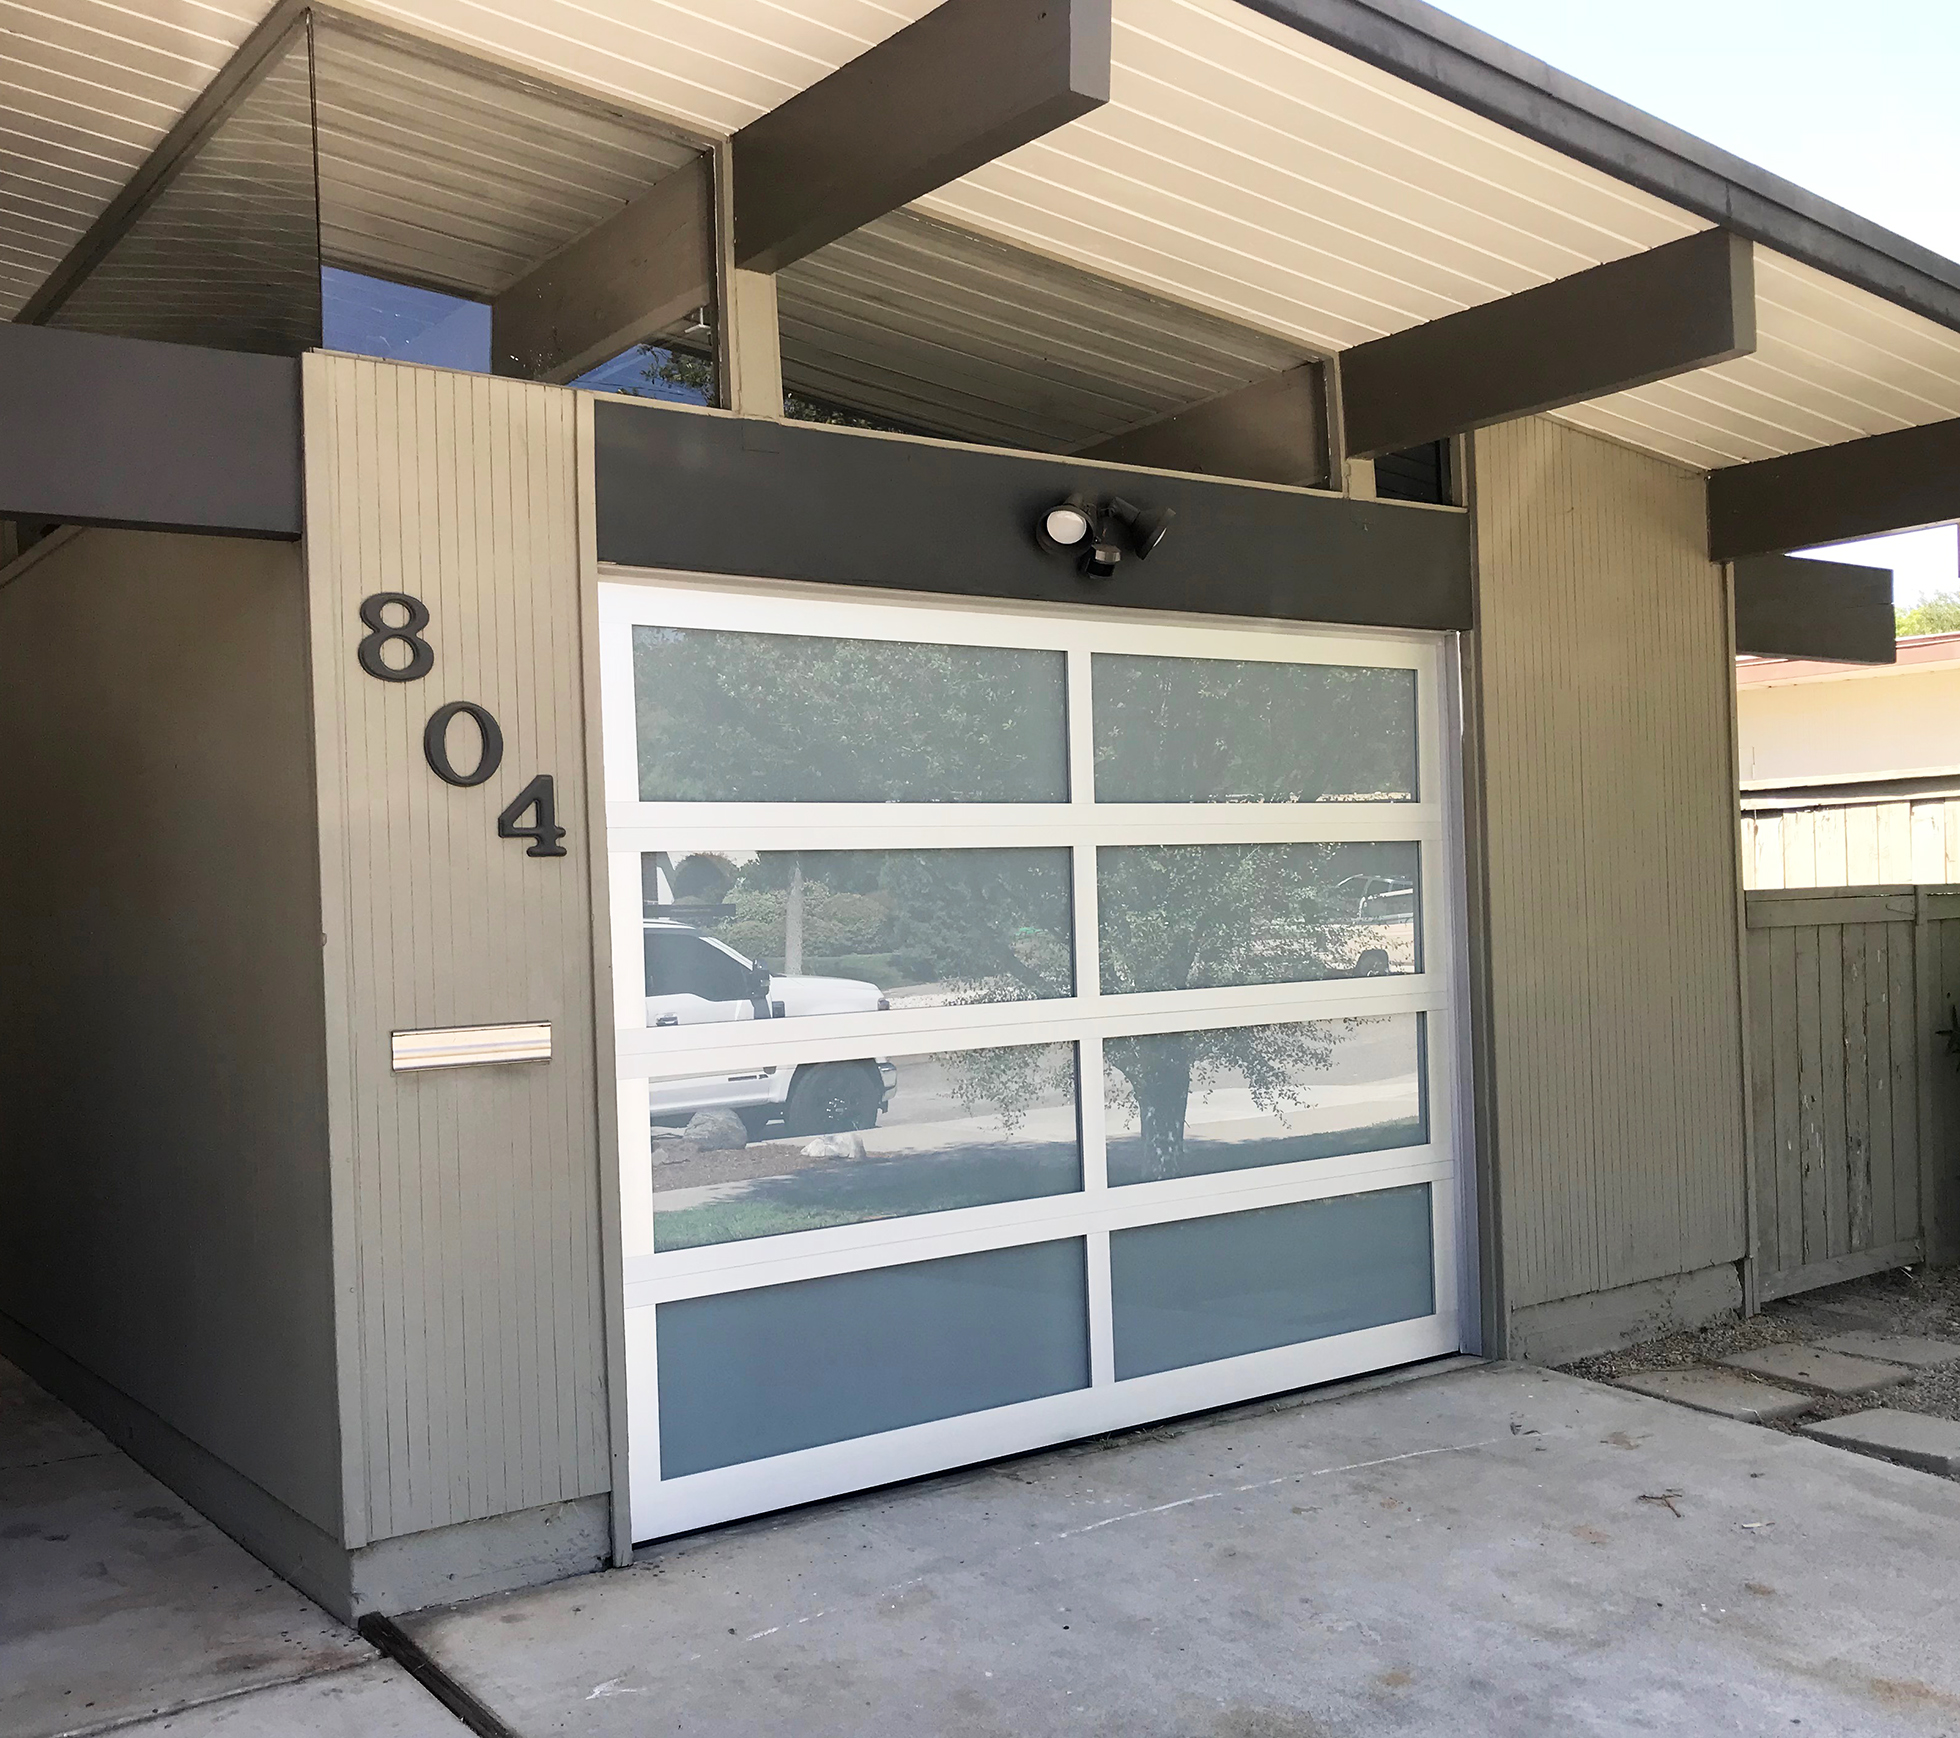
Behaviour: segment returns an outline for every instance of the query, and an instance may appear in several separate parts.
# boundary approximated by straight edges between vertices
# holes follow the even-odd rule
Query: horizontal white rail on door
[[[1167,804],[1159,808],[1129,804],[700,804],[613,802],[608,805],[608,846],[615,851],[795,850],[1106,846],[1440,842],[1444,817],[1436,804],[1274,803]]]
[[[1397,979],[1331,980],[1325,983],[1278,986],[1270,996],[1235,990],[1171,992],[909,1008],[782,1019],[725,1021],[667,1027],[621,1026],[616,1033],[618,1076],[623,1079],[661,1078],[715,1071],[726,1063],[729,1073],[773,1062],[851,1060],[869,1054],[888,1055],[1069,1042],[1093,1036],[1102,1038],[1446,1011],[1446,985],[1424,973]]]
[[[947,1256],[1331,1198],[1425,1183],[1443,1185],[1454,1176],[1450,1157],[1433,1142],[1422,1146],[1309,1160],[1022,1200],[628,1257],[625,1266],[627,1302],[631,1307],[925,1261]]]

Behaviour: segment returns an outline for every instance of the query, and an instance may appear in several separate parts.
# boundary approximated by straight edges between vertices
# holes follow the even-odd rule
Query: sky
[[[1681,0],[1439,0],[1442,9],[1543,61],[1953,259],[1960,259],[1960,0]],[[1831,558],[1894,566],[1896,600],[1906,605],[1933,591],[1960,589],[1960,548],[1952,527],[1836,547]]]

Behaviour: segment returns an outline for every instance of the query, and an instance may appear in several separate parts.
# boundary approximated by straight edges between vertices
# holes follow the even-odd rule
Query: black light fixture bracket
[[[1042,512],[1035,524],[1035,541],[1046,553],[1074,555],[1078,570],[1085,578],[1102,579],[1112,577],[1128,546],[1142,560],[1159,548],[1175,515],[1173,508],[1143,508],[1115,495],[1098,504],[1076,492]]]

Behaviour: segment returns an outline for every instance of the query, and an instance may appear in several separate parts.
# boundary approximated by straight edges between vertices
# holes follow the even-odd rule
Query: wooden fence
[[[1841,889],[1885,883],[1960,884],[1960,797],[1936,796],[1780,810],[1746,808],[1740,819],[1744,884],[1749,890],[1824,887]]]
[[[1766,1300],[1946,1254],[1936,1233],[1955,1180],[1956,1135],[1960,1135],[1960,1074],[1949,1035],[1960,990],[1960,887],[1893,886],[1749,891],[1746,903],[1751,1124],[1752,1245],[1757,1297]]]

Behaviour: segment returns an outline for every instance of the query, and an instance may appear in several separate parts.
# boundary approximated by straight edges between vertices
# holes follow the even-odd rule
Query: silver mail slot
[[[474,1027],[396,1031],[392,1036],[392,1068],[397,1072],[439,1068],[549,1060],[551,1053],[551,1025],[547,1021]]]

